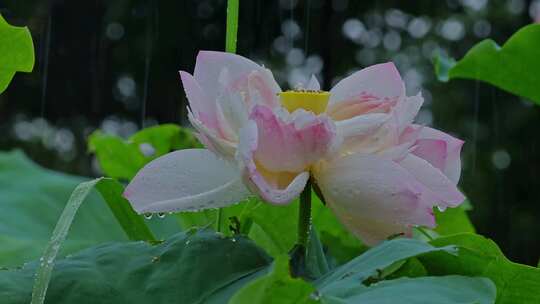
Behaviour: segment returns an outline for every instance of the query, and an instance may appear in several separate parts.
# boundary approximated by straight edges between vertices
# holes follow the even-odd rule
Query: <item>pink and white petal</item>
[[[371,66],[363,69],[347,77],[336,84],[330,91],[331,94],[329,104],[331,106],[337,103],[357,98],[362,95],[369,96],[374,96],[378,99],[391,98],[404,96],[405,92],[404,84],[398,71],[393,63],[390,62]]]
[[[269,108],[265,106],[256,105],[249,117],[257,126],[258,139],[256,149],[253,156],[260,165],[272,172],[300,172],[304,171],[313,163],[326,155],[331,149],[336,138],[335,124],[325,115],[317,115],[300,109],[290,114],[282,113],[278,115]]]
[[[378,156],[383,158],[392,160],[398,162],[407,156],[414,148],[410,142],[400,144],[391,146],[377,153]]]
[[[309,90],[317,91],[321,90],[321,88],[320,84],[315,76],[316,75],[312,75],[308,84],[307,85],[306,89]]]
[[[205,92],[193,77],[192,75],[183,71],[179,71],[180,75],[183,86],[192,111],[195,118],[196,118],[203,123],[209,128],[217,128],[216,111],[215,101],[209,98]]]
[[[188,118],[193,127],[197,130],[198,134],[197,136],[205,146],[207,148],[218,155],[228,160],[234,160],[235,155],[237,146],[237,143],[227,140],[214,129],[211,129],[205,126],[202,122],[195,118],[191,111],[188,108]]]
[[[394,161],[371,154],[356,153],[341,158],[329,163],[322,162],[315,167],[314,172],[315,179],[324,196],[326,201],[342,222],[347,227],[364,241],[371,245],[386,238],[391,235],[401,233],[408,234],[411,226],[420,225],[435,227],[435,222],[432,209],[437,200],[429,189],[419,182],[406,170]]]
[[[249,196],[249,192],[242,183],[240,173],[233,165],[217,157],[210,151],[203,149],[188,149],[172,152],[154,160],[141,169],[127,187],[123,195],[138,213],[145,213],[187,211],[193,211],[210,208],[218,208],[233,204],[243,200]]]
[[[326,112],[334,121],[338,121],[350,119],[360,115],[379,113],[389,113],[393,106],[395,106],[398,100],[397,98],[391,99],[379,99],[373,96],[363,96],[363,95],[353,99],[337,103],[331,106],[329,106]]]
[[[243,172],[244,182],[252,192],[258,195],[267,202],[278,205],[287,204],[299,196],[305,187],[307,182],[309,179],[309,172],[303,172],[295,174],[286,172],[271,172],[265,175],[260,172],[265,170],[257,167],[254,162],[248,164]],[[283,189],[279,187],[280,184],[287,184]]]
[[[195,66],[194,77],[200,85],[207,90],[207,95],[211,98],[217,98],[219,95],[220,84],[224,82],[228,86],[234,86],[240,83],[247,83],[247,78],[253,71],[257,71],[272,91],[277,93],[281,90],[269,71],[265,68],[248,59],[238,55],[224,52],[206,51],[200,51],[197,57]]]
[[[223,139],[232,142],[238,142],[238,130],[234,124],[233,126],[234,120],[236,115],[231,115],[231,111],[224,112],[223,105],[222,103],[216,103],[216,118],[217,120],[219,133]]]
[[[363,243],[369,246],[374,246],[392,236],[399,236],[412,237],[412,232],[413,226],[397,223],[390,223],[384,220],[370,218],[363,216],[357,216],[351,217],[350,213],[346,210],[331,208],[335,214],[349,231],[350,231],[360,239],[361,239]]]
[[[438,169],[433,166],[427,161],[421,158],[411,154],[409,154],[401,160],[398,163],[409,172],[418,181],[427,187],[439,200],[436,205],[443,208],[448,207],[455,207],[462,203],[465,199],[464,195],[458,190],[455,183],[449,179]]]
[[[237,157],[239,162],[242,166],[242,174],[246,185],[252,192],[257,194],[262,197],[265,201],[275,204],[284,204],[288,203],[297,197],[303,190],[309,178],[309,172],[302,172],[298,173],[288,172],[274,172],[270,171],[255,162],[254,155],[258,147],[258,131],[257,124],[253,121],[249,121],[240,131],[240,142]]]
[[[417,139],[414,145],[413,154],[427,161],[436,168],[443,171],[446,165],[447,155],[447,144],[444,140],[432,139]]]
[[[226,124],[228,128],[230,133],[229,137],[231,141],[237,142],[239,129],[247,122],[248,118],[248,107],[244,104],[244,99],[239,92],[222,92],[216,103],[216,107],[218,110],[219,115],[217,115],[218,121]]]
[[[373,114],[367,114],[354,117],[349,119],[336,122],[336,128],[338,133],[345,139],[351,137],[366,136],[373,133],[382,125],[389,120],[390,116],[388,114],[378,113]]]
[[[396,105],[392,110],[392,112],[395,116],[397,123],[399,127],[400,133],[404,130],[413,122],[421,107],[424,101],[423,97],[420,93],[411,97],[407,97],[399,101]]]
[[[461,172],[461,161],[460,157],[461,149],[465,141],[463,141],[445,133],[432,128],[414,125],[414,127],[421,128],[418,137],[416,145],[419,147],[412,153],[418,156],[425,159],[441,170],[450,180],[457,184],[459,180]],[[437,162],[432,162],[433,155],[437,152],[433,150],[432,143],[429,148],[425,146],[431,142],[427,140],[445,141],[446,145],[446,149],[444,166],[440,166]]]
[[[355,136],[350,136],[344,140],[343,145],[342,143],[340,154],[345,155],[357,153],[362,153],[366,154],[371,153],[377,154],[385,151],[399,145],[399,135],[397,125],[390,120],[388,120],[377,128],[372,129],[365,133],[360,133]]]
[[[280,103],[278,95],[281,90],[275,81],[270,71],[268,69],[263,71],[254,71],[249,74],[247,80],[247,93],[245,96],[245,101],[248,109],[255,105],[265,105],[271,108],[280,107]],[[233,90],[243,91],[243,83],[241,78],[231,85]]]

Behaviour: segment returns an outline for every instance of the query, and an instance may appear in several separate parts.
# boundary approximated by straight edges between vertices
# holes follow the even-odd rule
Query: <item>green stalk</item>
[[[239,7],[239,0],[228,0],[227,7],[226,33],[226,39],[225,48],[226,52],[232,53],[236,53],[238,25]],[[221,228],[222,216],[222,208],[218,209],[216,224],[216,231],[220,232]]]
[[[300,196],[299,208],[298,229],[298,239],[297,243],[305,249],[307,248],[308,240],[311,229],[311,182],[309,179],[303,191]]]
[[[226,52],[236,53],[237,44],[237,40],[239,8],[239,0],[228,0],[227,9],[227,14],[226,37],[226,46],[225,48]]]

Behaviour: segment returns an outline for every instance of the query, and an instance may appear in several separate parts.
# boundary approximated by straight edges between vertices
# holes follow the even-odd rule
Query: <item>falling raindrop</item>
[[[45,40],[42,44],[42,50],[45,50],[41,54],[42,58],[41,75],[42,79],[41,84],[42,85],[41,92],[41,117],[43,118],[45,114],[45,110],[47,83],[48,74],[49,54],[51,42],[52,19],[49,11],[49,15],[47,20],[47,24],[45,29],[44,40]]]
[[[310,299],[317,301],[319,301],[321,297],[320,293],[317,291],[314,292],[309,295]]]
[[[149,157],[153,156],[155,154],[156,150],[153,145],[152,145],[149,143],[142,143],[139,145],[139,149],[144,156]]]

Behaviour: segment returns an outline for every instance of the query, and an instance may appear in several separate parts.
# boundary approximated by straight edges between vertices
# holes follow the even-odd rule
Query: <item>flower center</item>
[[[305,110],[310,111],[317,115],[323,113],[326,109],[329,101],[330,93],[325,91],[303,90],[295,90],[293,91],[287,91],[279,93],[280,98],[282,106],[288,110],[291,113],[300,108]]]

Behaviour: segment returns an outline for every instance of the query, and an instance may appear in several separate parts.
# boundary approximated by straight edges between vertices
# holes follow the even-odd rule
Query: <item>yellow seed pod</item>
[[[291,113],[300,108],[305,110],[310,111],[317,115],[323,113],[326,109],[329,101],[330,93],[325,91],[296,90],[294,91],[287,91],[279,93],[280,98],[282,106],[288,110]]]

